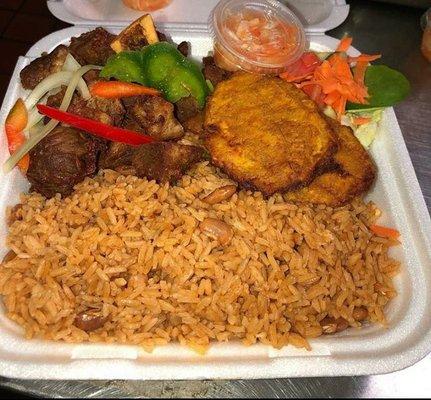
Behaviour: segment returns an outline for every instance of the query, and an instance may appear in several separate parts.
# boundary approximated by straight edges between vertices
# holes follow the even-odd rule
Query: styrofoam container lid
[[[47,5],[52,14],[59,19],[74,25],[93,26],[97,25],[110,26],[125,26],[140,16],[142,12],[133,10],[127,7],[119,0],[48,0]],[[340,25],[346,19],[349,12],[349,7],[344,0],[280,0],[296,14],[304,25],[305,31],[309,34],[321,34]],[[170,29],[183,28],[201,30],[206,30],[208,18],[211,11],[217,4],[219,0],[174,0],[165,8],[151,13],[156,23]]]

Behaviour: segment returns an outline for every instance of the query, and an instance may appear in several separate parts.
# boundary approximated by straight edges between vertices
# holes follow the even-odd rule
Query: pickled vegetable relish
[[[222,68],[233,71],[240,69],[263,74],[275,74],[283,72],[286,67],[298,59],[306,49],[306,42],[304,29],[297,17],[285,6],[278,2],[267,0],[221,0],[212,13],[210,23],[214,40],[214,54],[215,62]]]
[[[230,16],[225,20],[224,25],[226,34],[230,39],[232,45],[236,50],[253,59],[257,60],[261,60],[270,58],[276,62],[281,62],[287,56],[296,50],[298,35],[298,28],[291,24],[282,21],[274,15],[269,15],[259,11],[249,9]]]

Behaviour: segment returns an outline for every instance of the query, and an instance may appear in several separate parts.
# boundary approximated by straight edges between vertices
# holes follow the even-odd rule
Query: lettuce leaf
[[[394,105],[405,99],[408,95],[410,91],[410,84],[406,77],[400,72],[383,65],[371,65],[366,69],[365,78],[365,85],[367,86],[369,95],[369,104],[364,104],[348,103],[346,109],[349,110],[363,110],[384,107],[389,107]]]
[[[343,124],[351,127],[354,133],[357,138],[365,148],[369,148],[376,136],[378,131],[379,125],[383,112],[383,108],[379,108],[372,111],[365,110],[361,113],[353,112],[355,113],[347,112],[342,120]],[[371,118],[370,122],[366,124],[358,126],[355,126],[354,119],[358,117],[366,117]]]

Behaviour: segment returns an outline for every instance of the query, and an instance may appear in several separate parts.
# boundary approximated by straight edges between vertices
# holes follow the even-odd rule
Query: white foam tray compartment
[[[126,7],[121,0],[48,0],[47,5],[52,14],[63,21],[76,25],[98,25],[102,23],[106,26],[122,26],[139,17],[143,13]],[[339,25],[347,18],[349,7],[344,0],[280,0],[294,11],[302,21],[307,32],[311,34],[322,33]],[[158,25],[163,24],[170,28],[185,28],[206,26],[210,12],[220,0],[172,0],[172,3],[165,8],[151,13]]]
[[[402,271],[395,279],[398,296],[387,309],[391,329],[384,329],[378,326],[369,326],[359,330],[349,330],[331,337],[324,337],[311,341],[312,351],[299,350],[289,346],[279,351],[265,345],[243,346],[238,343],[220,343],[212,345],[207,355],[200,356],[188,349],[175,344],[157,348],[150,354],[135,346],[107,344],[70,344],[24,339],[20,328],[5,317],[3,305],[0,311],[0,371],[3,376],[32,379],[245,379],[284,377],[339,376],[387,373],[410,366],[425,356],[431,349],[431,252],[431,221],[394,112],[389,108],[384,114],[378,135],[370,150],[378,168],[378,178],[368,198],[376,202],[383,211],[381,223],[398,227],[402,236],[402,246],[393,249],[393,256],[402,261]],[[19,85],[19,71],[34,58],[90,28],[72,27],[49,35],[34,45],[26,56],[19,59],[9,85],[0,113],[1,126],[16,98],[25,94]],[[28,182],[15,170],[7,175],[0,171],[0,257],[6,253],[5,242],[6,233],[5,208],[16,203],[20,192],[28,190]],[[173,30],[167,32],[177,42],[184,40],[192,41],[192,55],[199,60],[213,47],[208,32]],[[324,51],[334,49],[339,41],[326,36],[311,37],[311,45],[315,50]],[[0,135],[0,165],[7,159],[8,153],[4,135]]]

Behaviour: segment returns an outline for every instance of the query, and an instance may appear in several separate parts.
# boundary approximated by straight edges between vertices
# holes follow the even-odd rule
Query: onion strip
[[[28,112],[28,121],[25,131],[27,131],[37,124],[37,123],[43,119],[43,115],[39,113],[36,107],[33,108],[33,109]]]
[[[65,71],[75,72],[81,68],[81,66],[73,56],[69,53],[68,54],[66,57],[62,70]]]
[[[29,95],[25,100],[25,104],[28,110],[30,111],[46,93],[53,89],[61,86],[62,85],[68,85],[71,80],[73,76],[74,72],[68,71],[61,71],[50,75],[46,78],[41,81]],[[77,88],[83,98],[87,99],[91,97],[87,85],[80,75],[80,79],[78,81]],[[92,69],[100,69],[103,67],[97,66],[89,65],[84,67],[88,68],[87,72]]]
[[[27,141],[22,144],[9,158],[3,165],[3,169],[5,173],[10,172],[21,159],[26,154],[44,138],[59,124],[59,121],[51,120],[38,132],[36,132],[29,137]],[[59,109],[63,111],[66,111],[70,104],[75,90],[78,86],[83,74],[93,69],[98,69],[102,68],[91,65],[83,66],[77,71],[73,73],[68,73],[72,75]]]
[[[38,111],[36,107],[33,106],[32,108],[28,108],[29,112],[28,123],[25,129],[27,131],[39,122],[43,117]],[[88,99],[91,95],[85,82],[81,77],[78,85],[78,89],[81,95],[84,99]],[[37,98],[43,90],[39,88],[38,93],[33,96],[33,92],[37,89],[36,88],[30,94],[25,101],[26,106],[30,105],[34,102],[33,98]],[[75,72],[81,68],[80,64],[69,54],[71,58],[69,66],[71,65],[77,67],[73,72]],[[46,96],[55,91],[56,89],[59,90],[62,83],[62,81],[57,84],[53,83],[51,84],[56,86],[47,92]],[[72,79],[73,71],[67,70],[66,71],[70,79],[63,83],[67,84]],[[62,79],[66,75],[57,75],[57,79]],[[99,69],[102,67],[94,66],[92,69]],[[42,96],[42,100],[36,101],[38,103],[40,102],[45,103]],[[67,61],[67,57],[65,63],[65,65]],[[72,64],[76,62],[76,65]],[[45,82],[44,85],[48,85]],[[52,76],[56,74],[50,75]],[[54,80],[56,79],[50,78]],[[45,87],[42,89],[46,89]]]
[[[37,124],[43,119],[43,115],[39,113],[37,107],[33,107],[32,109],[28,111],[28,122],[25,131],[28,131]],[[46,104],[47,100],[49,96],[57,94],[61,89],[59,88],[55,88],[47,93],[38,103]]]

